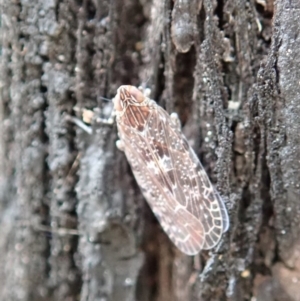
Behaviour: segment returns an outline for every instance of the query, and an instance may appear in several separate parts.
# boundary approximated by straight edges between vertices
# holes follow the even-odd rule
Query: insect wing
[[[157,173],[151,161],[152,159],[147,155],[147,152],[141,152],[137,149],[137,145],[132,143],[128,138],[124,140],[125,152],[132,169],[132,170],[144,196],[148,202],[152,210],[158,219],[162,227],[173,242],[183,253],[190,255],[197,254],[203,247],[203,243],[204,239],[202,225],[197,219],[184,208],[177,208],[178,203],[170,193],[164,182],[166,181],[161,172]]]
[[[166,111],[155,104],[149,107],[150,112],[147,124],[141,132],[122,124],[118,124],[120,137],[124,144],[124,150],[137,181],[147,201],[160,222],[164,230],[179,249],[186,254],[191,255],[197,254],[202,249],[209,249],[215,246],[220,239],[222,234],[228,227],[228,217],[226,209],[222,201],[210,182],[196,155],[179,129],[175,125]]]

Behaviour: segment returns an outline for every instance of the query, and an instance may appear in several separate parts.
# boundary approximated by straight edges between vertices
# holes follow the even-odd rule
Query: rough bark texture
[[[300,5],[298,0],[256,0],[229,0],[225,1],[199,0],[48,0],[1,0],[1,28],[0,177],[0,267],[0,300],[47,300],[129,300],[150,301],[215,300],[300,301],[300,296],[300,67]],[[102,100],[102,96],[112,98],[121,84],[138,85],[145,82],[152,90],[152,97],[170,112],[178,111],[186,135],[226,203],[232,224],[218,247],[193,258],[180,254],[162,231],[143,198],[123,154],[115,148],[116,127],[92,122],[93,134],[89,135],[67,120],[67,116],[80,114],[81,109],[101,108],[97,114],[104,118],[109,116],[113,104]]]

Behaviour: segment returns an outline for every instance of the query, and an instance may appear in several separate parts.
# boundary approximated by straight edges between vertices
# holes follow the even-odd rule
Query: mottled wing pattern
[[[202,249],[209,249],[215,246],[221,237],[222,233],[227,230],[229,222],[226,209],[220,197],[211,184],[196,155],[170,117],[162,108],[153,103],[149,106],[150,113],[147,119],[147,123],[142,132],[129,126],[118,124],[120,137],[124,145],[124,150],[137,181],[144,195],[160,222],[164,230],[180,250],[185,253],[191,255],[197,254]]]
[[[195,153],[188,143],[185,137],[172,121],[168,113],[160,107],[156,105],[157,114],[153,114],[153,118],[149,120],[147,134],[157,136],[160,141],[164,136],[167,148],[163,147],[164,152],[163,157],[170,157],[173,167],[172,172],[168,173],[170,180],[174,182],[172,188],[176,196],[176,200],[180,202],[191,213],[195,216],[202,222],[206,236],[205,237],[205,243],[202,249],[209,249],[215,246],[219,240],[222,233],[227,231],[229,227],[229,219],[225,205],[217,191],[213,187],[204,169]],[[152,128],[158,128],[160,129],[151,133]],[[152,125],[152,120],[154,121],[154,127]]]
[[[158,219],[164,230],[177,247],[186,254],[192,255],[197,254],[202,248],[203,250],[204,232],[201,223],[182,206],[178,207],[178,203],[166,187],[166,180],[162,172],[156,172],[151,157],[148,152],[140,152],[139,146],[142,142],[143,138],[137,144],[133,143],[133,139],[126,139],[122,140],[125,144],[125,152],[136,179],[142,191],[152,210]]]

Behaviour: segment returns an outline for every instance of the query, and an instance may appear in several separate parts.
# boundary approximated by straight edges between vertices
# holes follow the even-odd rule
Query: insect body
[[[195,255],[202,249],[209,249],[215,246],[229,226],[229,220],[225,206],[221,198],[210,182],[207,175],[197,157],[174,120],[166,111],[151,100],[135,87],[131,86],[120,86],[113,100],[120,140],[117,145],[124,151],[143,194],[159,221],[162,227],[179,250],[188,255]]]

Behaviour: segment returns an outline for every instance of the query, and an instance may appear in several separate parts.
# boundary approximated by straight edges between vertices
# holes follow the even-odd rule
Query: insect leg
[[[98,117],[96,120],[96,122],[101,124],[108,125],[112,125],[114,122],[114,120],[112,116],[107,119]]]
[[[144,88],[143,86],[139,86],[138,89],[143,93],[145,97],[150,97],[151,91],[151,89],[149,88]]]
[[[108,118],[104,118],[98,117],[95,119],[97,123],[103,124],[106,125],[112,125],[114,122],[115,115],[115,111],[113,109],[109,117]],[[99,108],[95,108],[94,110],[95,114],[100,114],[100,112]]]
[[[177,128],[179,130],[181,130],[181,123],[177,113],[174,112],[170,114],[170,117],[173,123]]]
[[[124,144],[122,140],[117,140],[116,143],[117,148],[121,151],[124,151]]]
[[[92,133],[92,129],[91,127],[86,125],[86,124],[76,117],[68,115],[66,115],[65,118],[67,121],[71,121],[72,122],[89,134],[91,135]]]

